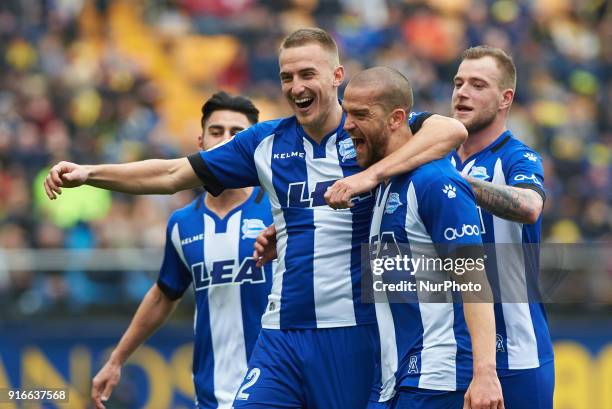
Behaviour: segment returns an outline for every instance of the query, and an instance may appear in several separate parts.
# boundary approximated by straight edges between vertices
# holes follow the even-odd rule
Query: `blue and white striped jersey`
[[[371,192],[358,199],[352,209],[335,210],[326,205],[323,196],[327,188],[337,180],[360,171],[356,159],[356,152],[349,136],[343,129],[344,115],[341,124],[318,144],[307,135],[295,117],[263,122],[237,134],[232,140],[211,150],[190,156],[190,163],[208,190],[214,194],[224,189],[260,185],[269,193],[277,235],[278,266],[274,275],[272,290],[262,322],[264,328],[297,329],[339,327],[375,323],[375,313],[372,305],[360,303],[360,243],[367,243],[369,225],[374,197]]]
[[[445,294],[452,302],[424,302],[420,287],[416,286],[418,292],[400,302],[376,302],[376,311],[381,343],[381,372],[375,386],[376,399],[383,402],[391,399],[398,387],[414,387],[436,390],[450,391],[467,389],[472,376],[471,342],[465,321],[461,302],[454,302],[449,288]],[[448,159],[441,159],[424,165],[409,173],[392,178],[387,186],[381,185],[377,193],[370,233],[370,244],[373,255],[380,258],[390,247],[413,259],[446,255],[433,252],[433,245],[425,249],[425,244],[437,244],[445,246],[444,251],[437,247],[436,252],[452,252],[461,246],[481,244],[478,225],[480,224],[473,193],[469,185],[452,166]],[[441,282],[450,280],[453,273],[422,266],[401,272],[403,277],[413,282],[424,281]],[[387,301],[392,301],[393,294],[387,290],[383,295]],[[383,282],[388,272],[382,274]],[[391,277],[398,272],[391,271]]]
[[[488,257],[486,266],[490,281],[497,300],[534,300],[533,291],[537,291],[537,283],[532,282],[537,278],[539,269],[539,253],[536,248],[541,239],[541,216],[535,224],[529,225],[502,219],[482,209],[482,238],[484,243],[533,243],[533,247],[505,246]],[[501,369],[524,369],[537,367],[553,359],[553,351],[544,306],[540,303],[503,302],[495,305],[497,341],[497,367]],[[529,188],[534,190],[545,198],[542,161],[538,154],[513,136],[510,131],[506,131],[487,147],[462,163],[456,152],[451,154],[451,161],[462,174],[497,184]],[[493,252],[492,248],[488,247],[488,253]]]
[[[229,408],[247,370],[247,363],[261,328],[261,317],[265,309],[272,279],[272,265],[268,264],[262,268],[257,268],[252,257],[254,240],[261,231],[272,222],[269,200],[261,189],[256,188],[246,202],[232,210],[222,219],[205,207],[203,195],[187,206],[174,212],[168,221],[165,254],[158,281],[159,288],[172,299],[178,299],[189,286],[193,285],[195,291],[194,344],[193,375],[197,408]]]

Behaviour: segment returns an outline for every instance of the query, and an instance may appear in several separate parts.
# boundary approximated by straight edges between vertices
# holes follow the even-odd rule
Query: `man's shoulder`
[[[255,135],[255,136],[259,141],[269,136],[276,134],[281,134],[293,131],[294,133],[295,129],[296,119],[294,115],[290,117],[281,118],[265,121],[259,122],[248,129]]]
[[[175,224],[192,223],[195,218],[199,218],[203,213],[205,208],[204,195],[205,194],[201,194],[188,204],[180,208],[173,211],[169,217],[168,221],[168,225],[171,226]]]
[[[441,159],[435,160],[422,165],[409,174],[410,180],[419,184],[426,185],[438,179],[445,180],[458,180],[462,181],[464,180],[455,168],[448,157],[446,157]]]
[[[515,160],[522,158],[534,161],[540,159],[540,155],[531,147],[521,140],[516,137],[512,133],[508,132],[508,136],[497,146],[493,147],[493,151],[498,153],[503,158]]]

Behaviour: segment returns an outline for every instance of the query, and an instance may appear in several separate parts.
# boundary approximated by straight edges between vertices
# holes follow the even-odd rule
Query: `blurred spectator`
[[[367,66],[377,64],[393,66],[413,80],[417,109],[448,114],[453,72],[462,49],[483,42],[506,49],[515,57],[518,70],[518,90],[510,121],[516,135],[543,154],[548,195],[544,212],[545,242],[611,242],[612,109],[612,14],[606,1],[430,0],[260,0],[183,0],[175,2],[75,1],[46,2],[5,0],[0,7],[0,249],[25,247],[83,249],[93,248],[162,247],[168,213],[192,199],[191,191],[171,197],[127,197],[92,188],[67,191],[55,202],[46,201],[41,181],[49,164],[61,160],[88,162],[121,162],[157,157],[177,157],[195,149],[201,102],[218,87],[254,96],[264,119],[289,113],[278,87],[277,47],[285,34],[301,25],[320,25],[334,34],[341,48],[348,76]],[[123,296],[137,301],[149,278],[146,273],[61,271],[42,274],[4,269],[0,253],[0,300],[29,297],[26,305],[86,305],[116,301]]]

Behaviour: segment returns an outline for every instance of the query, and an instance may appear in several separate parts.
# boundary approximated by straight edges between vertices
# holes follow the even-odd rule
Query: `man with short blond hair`
[[[481,209],[481,229],[483,242],[488,246],[487,272],[496,296],[495,312],[496,326],[497,371],[503,390],[506,409],[552,409],[554,389],[554,356],[546,315],[537,286],[541,232],[541,214],[545,198],[543,166],[540,155],[515,137],[505,125],[514,98],[516,85],[516,70],[511,57],[502,50],[487,46],[478,46],[466,50],[454,79],[452,106],[453,117],[462,122],[470,133],[468,139],[452,156],[452,161],[471,184]]]

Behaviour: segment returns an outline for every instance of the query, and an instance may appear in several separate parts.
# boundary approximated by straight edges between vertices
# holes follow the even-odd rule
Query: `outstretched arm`
[[[367,169],[356,174],[338,181],[328,189],[325,195],[326,202],[333,208],[341,208],[352,207],[351,198],[371,190],[384,180],[390,177],[410,171],[426,163],[446,156],[465,141],[468,134],[462,123],[454,119],[438,115],[432,115],[424,121],[419,131],[402,147]]]
[[[110,358],[94,378],[92,384],[91,397],[96,409],[105,409],[104,403],[108,398],[119,381],[122,367],[134,351],[154,332],[162,325],[178,304],[178,300],[172,300],[165,295],[155,283],[146,294],[128,328],[111,354]]]
[[[49,199],[55,199],[60,194],[63,188],[71,188],[80,186],[85,184],[109,190],[135,194],[170,194],[178,191],[201,186],[202,183],[194,171],[187,158],[167,160],[155,159],[122,164],[80,165],[69,162],[60,162],[52,167],[44,182],[44,186]]]
[[[473,178],[468,176],[466,178],[472,187],[476,197],[478,205],[489,212],[501,218],[521,223],[528,224],[536,223],[542,211],[544,202],[542,196],[534,190],[528,188],[499,185]]]

